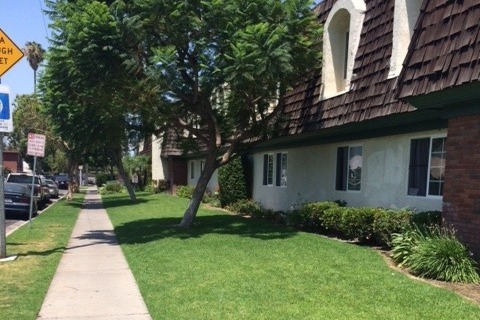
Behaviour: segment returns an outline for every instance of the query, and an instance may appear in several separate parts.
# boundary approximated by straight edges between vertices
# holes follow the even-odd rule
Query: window
[[[361,191],[361,175],[363,159],[363,147],[359,146],[355,146],[353,147],[341,147],[337,148],[337,156],[336,179],[336,190],[349,191]]]
[[[354,68],[354,62],[360,39],[366,8],[364,0],[338,0],[332,7],[325,23],[323,42],[323,62],[322,73],[323,85],[322,98],[326,99],[345,92],[349,90]]]
[[[273,179],[274,167],[273,169],[274,163],[273,154],[265,154],[264,157],[264,161],[263,180],[263,185],[273,186]]]
[[[205,161],[202,160],[200,163],[200,173],[202,173],[204,169]]]
[[[195,177],[195,163],[196,162],[192,161],[190,163],[190,179],[194,179]]]
[[[446,137],[436,137],[434,138],[424,138],[411,140],[408,186],[408,195],[417,196],[442,196],[443,192],[446,154],[445,147]]]
[[[277,153],[276,156],[276,164],[277,168],[276,177],[276,186],[285,187],[287,186],[287,153]]]

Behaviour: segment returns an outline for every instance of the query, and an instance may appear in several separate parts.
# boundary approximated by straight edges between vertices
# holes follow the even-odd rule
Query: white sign
[[[10,91],[9,87],[4,85],[0,85],[0,132],[12,132],[13,130],[12,109],[10,105],[10,100],[9,95]]]
[[[28,135],[27,154],[33,156],[44,157],[45,145],[45,139],[46,141],[45,135],[30,133]]]

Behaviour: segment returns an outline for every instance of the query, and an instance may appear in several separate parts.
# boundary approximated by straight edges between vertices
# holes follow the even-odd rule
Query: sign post
[[[30,200],[29,219],[29,224],[31,228],[31,223],[33,207],[34,190],[34,186],[36,171],[37,156],[44,157],[45,145],[45,139],[46,141],[45,135],[30,133],[28,134],[27,149],[27,155],[30,155],[34,156],[34,161],[32,173],[32,177],[31,196]],[[42,186],[39,187],[42,188]]]
[[[4,132],[9,132],[13,131],[12,110],[10,103],[9,94],[10,92],[8,87],[0,84],[0,174],[1,172],[0,179],[0,259],[6,258],[6,231],[5,210],[4,187],[3,170],[4,172],[3,159],[3,142]]]
[[[5,209],[4,189],[3,168],[3,144],[4,132],[13,132],[12,109],[10,103],[9,94],[10,92],[8,87],[0,85],[0,174],[1,172],[0,181],[0,259],[6,259],[6,232]],[[0,77],[5,73],[24,56],[23,52],[0,28]]]

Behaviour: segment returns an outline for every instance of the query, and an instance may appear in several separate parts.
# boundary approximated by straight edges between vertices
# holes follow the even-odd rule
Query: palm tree
[[[32,42],[26,42],[25,47],[24,46],[23,51],[30,65],[34,72],[34,93],[36,93],[36,73],[38,68],[40,64],[44,59],[45,50],[42,48],[41,44],[37,43],[34,41]]]

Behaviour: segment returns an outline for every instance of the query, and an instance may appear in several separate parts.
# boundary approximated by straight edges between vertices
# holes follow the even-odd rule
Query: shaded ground
[[[389,267],[399,272],[403,273],[409,277],[416,280],[428,283],[435,286],[445,288],[450,290],[480,305],[480,284],[451,283],[446,282],[442,281],[433,280],[422,278],[417,277],[409,273],[404,269],[397,266],[390,256],[391,255],[390,251],[378,250],[386,262]]]

